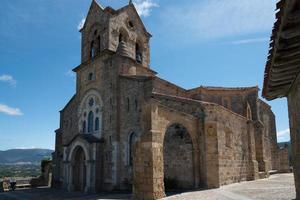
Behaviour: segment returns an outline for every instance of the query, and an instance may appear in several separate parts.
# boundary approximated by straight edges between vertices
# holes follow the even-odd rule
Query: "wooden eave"
[[[299,74],[300,70],[300,11],[293,9],[294,6],[297,1],[295,0],[282,0],[276,5],[279,10],[276,14],[277,21],[275,22],[270,42],[270,46],[268,58],[265,70],[264,79],[263,95],[267,100],[271,100],[277,98],[284,97],[288,95],[290,89],[294,83]]]

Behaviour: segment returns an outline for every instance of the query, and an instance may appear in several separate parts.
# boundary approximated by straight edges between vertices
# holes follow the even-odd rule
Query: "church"
[[[93,192],[110,191],[132,191],[134,199],[158,199],[165,196],[165,191],[176,189],[190,190],[202,188],[215,188],[228,184],[268,177],[271,170],[285,172],[289,170],[288,152],[287,148],[281,149],[277,146],[275,118],[270,106],[259,98],[257,86],[232,88],[202,86],[191,89],[185,89],[160,78],[150,67],[150,42],[152,35],[147,31],[132,2],[117,10],[110,7],[104,8],[93,0],[84,25],[80,31],[82,36],[81,49],[81,64],[72,70],[76,73],[76,93],[60,112],[60,125],[56,131],[55,150],[53,157],[53,185],[71,191]]]

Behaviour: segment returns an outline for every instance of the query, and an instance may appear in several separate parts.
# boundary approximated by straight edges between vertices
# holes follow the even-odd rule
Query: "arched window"
[[[88,78],[89,81],[93,80],[93,73],[89,73]]]
[[[133,134],[132,132],[129,138],[129,156],[128,154],[129,160],[129,166],[132,166],[133,164],[134,148],[134,146],[137,140],[137,136],[136,133],[133,132]]]
[[[94,41],[91,42],[91,45],[90,49],[91,47],[90,52],[90,56],[92,59],[95,55],[95,48]]]
[[[136,43],[136,53],[135,51],[136,55],[136,61],[141,64],[142,62],[142,53],[140,47],[138,43]]]
[[[124,39],[122,34],[120,32],[119,37],[119,43],[123,41]]]
[[[83,121],[82,128],[83,133],[86,133],[86,121]]]
[[[98,131],[99,129],[99,120],[98,116],[95,120],[95,131]]]
[[[88,133],[91,133],[93,130],[94,116],[94,114],[91,110],[88,115]]]

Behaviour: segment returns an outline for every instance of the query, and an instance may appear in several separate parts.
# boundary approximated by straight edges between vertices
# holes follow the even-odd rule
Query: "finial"
[[[129,4],[132,4],[133,3],[132,0],[129,0]]]

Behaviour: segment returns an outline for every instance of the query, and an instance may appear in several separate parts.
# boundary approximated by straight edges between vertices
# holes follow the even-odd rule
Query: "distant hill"
[[[9,149],[11,150],[1,151],[0,152],[0,164],[35,164],[39,165],[41,160],[45,158],[46,157],[51,157],[51,152],[52,154],[53,150],[45,149]]]

